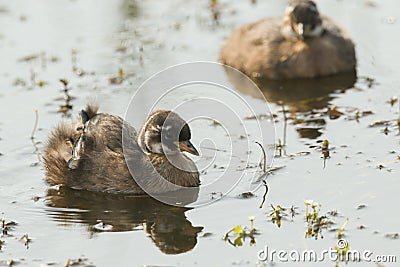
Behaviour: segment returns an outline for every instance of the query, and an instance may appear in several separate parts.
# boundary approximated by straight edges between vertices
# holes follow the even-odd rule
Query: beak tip
[[[200,155],[196,148],[193,145],[190,141],[185,141],[187,142],[180,142],[180,147],[181,151],[183,151],[187,152],[196,156],[199,156]]]
[[[196,156],[199,156],[200,155],[197,149],[192,145],[190,148],[190,151],[186,151]]]

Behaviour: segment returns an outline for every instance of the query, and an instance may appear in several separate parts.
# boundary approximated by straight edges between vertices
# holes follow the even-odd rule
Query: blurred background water
[[[338,211],[333,229],[339,227],[349,218],[344,236],[353,249],[367,249],[379,254],[399,255],[400,243],[398,236],[400,219],[398,215],[400,155],[399,142],[399,104],[393,97],[399,96],[400,82],[398,72],[400,66],[398,46],[400,27],[398,12],[400,5],[396,0],[317,1],[320,11],[336,21],[349,32],[355,42],[358,62],[357,77],[341,77],[301,84],[260,84],[261,89],[276,117],[276,137],[265,146],[285,141],[285,145],[273,164],[286,167],[268,177],[269,192],[263,209],[259,209],[264,189],[256,191],[256,197],[247,199],[238,197],[241,187],[213,205],[189,210],[167,206],[146,197],[134,201],[122,197],[67,190],[47,190],[42,167],[38,159],[47,135],[58,122],[76,114],[88,100],[95,98],[103,111],[123,116],[132,95],[143,81],[166,67],[188,61],[217,61],[219,50],[230,33],[237,27],[266,17],[282,15],[288,1],[218,1],[218,18],[217,22],[208,2],[191,0],[147,1],[40,0],[33,2],[20,0],[0,1],[0,115],[0,206],[1,218],[19,223],[0,239],[4,241],[0,253],[1,265],[12,259],[23,266],[65,265],[68,259],[87,258],[80,266],[140,266],[145,265],[168,266],[263,266],[257,259],[257,252],[266,245],[271,249],[313,249],[320,251],[336,245],[337,231],[323,231],[324,239],[305,238],[304,200],[312,199],[322,204],[321,212]],[[255,227],[259,230],[254,247],[247,242],[237,249],[222,240],[225,233],[237,225],[249,225],[248,216],[255,216]],[[269,221],[270,205],[297,206],[300,215],[283,221],[280,229]],[[329,140],[332,150],[324,168],[320,150],[315,149],[323,139]],[[63,86],[58,79],[68,79],[70,103],[65,104]],[[34,140],[30,138],[35,120],[35,110],[38,110],[39,121]],[[219,133],[211,126],[200,129],[211,136]],[[289,120],[285,124],[280,100],[284,102]],[[26,247],[20,239],[26,233],[31,240]],[[329,116],[328,109],[341,111],[338,116]],[[212,178],[212,173],[202,175],[202,179]],[[237,87],[245,97],[251,97]],[[259,153],[258,147],[254,146],[254,153]]]

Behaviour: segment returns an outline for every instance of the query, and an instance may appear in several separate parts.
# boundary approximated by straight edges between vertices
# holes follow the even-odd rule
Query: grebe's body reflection
[[[357,79],[355,72],[348,72],[330,76],[311,79],[303,79],[279,81],[265,80],[257,80],[255,81],[261,90],[267,100],[276,103],[282,103],[289,107],[290,111],[299,112],[307,112],[316,109],[320,109],[327,108],[331,101],[335,98],[332,94],[337,93],[342,93],[353,87]]]
[[[315,112],[326,112],[330,106],[333,99],[336,98],[336,94],[345,92],[348,89],[352,88],[357,80],[356,72],[353,71],[330,76],[311,79],[272,80],[262,79],[252,79],[237,74],[237,70],[225,66],[225,71],[231,84],[238,92],[257,98],[262,98],[262,100],[275,103],[283,108],[281,109],[287,111],[296,116],[300,115],[305,123],[301,123],[301,120],[297,121],[296,130],[300,138],[315,139],[322,135],[321,129],[326,125],[324,118],[315,120],[311,114]],[[284,119],[284,127],[283,140],[286,140],[286,129],[287,121]],[[258,86],[262,94],[253,90],[249,90],[249,88],[254,88],[254,83]]]
[[[46,197],[47,214],[56,221],[69,224],[78,223],[88,225],[88,231],[95,232],[100,230],[94,226],[100,222],[110,226],[107,230],[116,232],[125,231],[131,231],[139,229],[144,229],[155,244],[161,251],[167,254],[179,254],[193,249],[197,243],[197,234],[201,231],[203,227],[194,227],[190,221],[185,217],[185,212],[189,210],[188,208],[176,207],[165,204],[154,199],[148,196],[124,196],[75,190],[62,187],[60,190],[49,190]],[[192,200],[187,203],[196,201],[197,195]]]
[[[252,82],[256,83],[267,101],[279,104],[279,105],[283,104],[293,112],[306,112],[318,109],[326,108],[334,98],[333,93],[340,93],[352,88],[357,80],[357,76],[355,71],[352,71],[330,76],[310,79],[275,80],[261,79],[245,79],[236,74],[237,71],[229,67],[224,67],[229,80],[237,91],[259,98],[261,95],[252,95],[252,91],[250,91],[246,88],[252,88]]]

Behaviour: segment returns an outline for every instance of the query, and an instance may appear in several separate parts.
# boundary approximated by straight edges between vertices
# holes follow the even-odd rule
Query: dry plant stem
[[[32,140],[35,139],[35,134],[37,129],[39,117],[37,108],[35,111],[35,120],[33,129],[31,134],[31,138]]]

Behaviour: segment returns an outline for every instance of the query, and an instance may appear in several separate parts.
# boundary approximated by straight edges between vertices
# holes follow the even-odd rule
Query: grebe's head
[[[322,20],[317,8],[315,2],[308,0],[295,0],[290,3],[286,9],[284,21],[286,29],[286,32],[290,32],[290,36],[303,40],[307,38],[311,38],[320,36],[323,32]]]
[[[198,156],[199,154],[195,147],[194,147],[190,141],[191,137],[191,132],[189,127],[185,120],[184,120],[177,114],[171,111],[163,110],[159,110],[150,114],[147,118],[138,135],[138,142],[141,148],[147,153],[162,154],[172,154],[179,153],[184,151]]]

